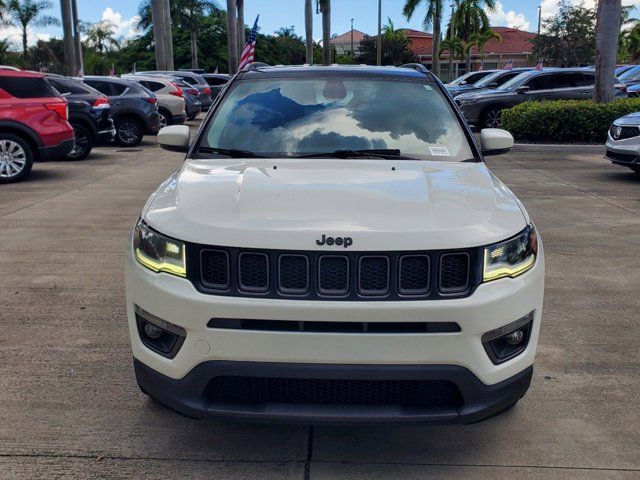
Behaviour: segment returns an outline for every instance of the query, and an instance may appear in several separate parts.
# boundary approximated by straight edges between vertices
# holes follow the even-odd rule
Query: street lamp
[[[353,26],[354,18],[351,18],[351,51],[352,55],[354,52],[354,48],[353,31]]]

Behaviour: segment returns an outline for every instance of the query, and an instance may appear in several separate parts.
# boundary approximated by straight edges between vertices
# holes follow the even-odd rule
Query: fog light
[[[482,341],[484,349],[491,360],[496,365],[507,361],[522,353],[526,349],[529,339],[534,317],[534,310],[528,314],[512,323],[486,333],[482,335]]]
[[[160,337],[162,335],[163,331],[159,328],[153,324],[148,322],[144,324],[144,332],[146,336],[152,339],[156,339]]]
[[[151,350],[167,358],[174,358],[180,349],[186,337],[186,330],[179,326],[166,321],[150,313],[135,305],[136,322],[140,339],[145,346]]]
[[[513,332],[512,332],[505,336],[505,339],[508,344],[514,346],[520,344],[523,340],[525,335],[523,331],[523,330],[520,329]]]

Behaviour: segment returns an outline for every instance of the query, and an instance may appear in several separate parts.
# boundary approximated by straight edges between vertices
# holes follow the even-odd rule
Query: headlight
[[[144,266],[156,272],[164,272],[183,277],[186,277],[186,270],[185,247],[184,243],[167,237],[152,230],[148,227],[140,220],[135,227],[133,238],[133,246],[136,260]]]
[[[522,274],[532,268],[535,262],[538,251],[538,244],[536,231],[531,224],[519,234],[512,238],[503,242],[489,246],[484,249],[484,262],[483,281],[485,282],[505,277],[515,277]]]
[[[474,97],[462,98],[458,97],[458,101],[459,101],[461,105],[466,105],[475,104],[478,100],[478,98]]]

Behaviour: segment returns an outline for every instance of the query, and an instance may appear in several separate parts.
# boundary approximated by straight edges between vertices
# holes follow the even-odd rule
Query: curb
[[[605,154],[605,148],[604,144],[530,144],[516,143],[511,151],[524,152],[557,152],[577,154]]]

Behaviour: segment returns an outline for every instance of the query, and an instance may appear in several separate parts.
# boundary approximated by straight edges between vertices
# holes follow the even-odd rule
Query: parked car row
[[[501,124],[501,111],[524,102],[534,100],[588,99],[592,97],[595,80],[595,70],[591,68],[546,68],[538,70],[532,68],[492,71],[474,84],[464,81],[455,85],[449,84],[447,88],[469,123],[480,128],[499,128]],[[627,84],[621,78],[614,81],[615,97],[627,97]],[[632,69],[626,72],[623,76],[632,71]]]
[[[146,72],[118,77],[92,76],[77,78],[19,70],[14,68],[0,68],[0,184],[23,180],[29,173],[34,161],[63,159],[82,160],[89,156],[94,146],[114,143],[124,147],[135,147],[141,143],[144,135],[155,135],[164,126],[183,123],[194,118],[203,110],[207,110],[228,79],[228,76],[212,75],[216,87],[210,86],[203,76],[189,72]]]

